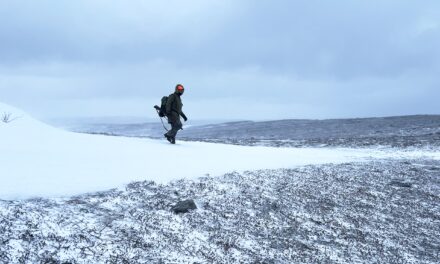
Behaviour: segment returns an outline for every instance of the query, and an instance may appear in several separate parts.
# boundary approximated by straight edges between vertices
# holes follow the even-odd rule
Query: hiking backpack
[[[161,104],[159,108],[157,105],[155,107],[158,112],[158,115],[161,117],[165,117],[166,115],[166,105],[168,100],[168,96],[163,96],[161,100]]]

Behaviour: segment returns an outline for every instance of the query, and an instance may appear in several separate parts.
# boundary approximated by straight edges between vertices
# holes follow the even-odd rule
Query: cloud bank
[[[1,100],[18,106],[43,117],[112,116],[155,116],[150,106],[157,103],[162,95],[170,93],[176,83],[184,83],[187,89],[184,100],[186,112],[194,118],[237,119],[323,118],[421,114],[440,114],[435,98],[440,98],[440,50],[440,3],[436,1],[290,1],[284,0],[267,1],[200,1],[113,1],[19,1],[0,2],[0,88]]]

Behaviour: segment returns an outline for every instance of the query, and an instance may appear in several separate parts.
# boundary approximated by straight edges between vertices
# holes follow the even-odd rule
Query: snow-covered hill
[[[147,180],[163,183],[173,179],[201,177],[208,174],[214,176],[233,171],[239,171],[263,169],[291,168],[299,165],[348,162],[371,157],[403,157],[416,158],[427,153],[421,152],[394,152],[364,149],[360,150],[321,148],[322,149],[306,148],[298,149],[288,148],[254,147],[194,142],[182,142],[176,145],[171,145],[163,140],[101,136],[75,133],[54,128],[38,121],[21,111],[5,104],[0,104],[0,113],[11,113],[11,117],[16,119],[9,123],[0,122],[0,182],[0,198],[7,199],[41,196],[46,197],[71,195],[117,188],[134,181]],[[428,153],[428,155],[438,156],[438,153]]]
[[[182,142],[175,146],[159,140],[80,134],[53,128],[34,119],[22,111],[0,103],[0,113],[11,113],[10,123],[0,122],[0,263],[353,263],[438,263],[439,255],[440,154],[434,150],[410,149],[283,148],[239,146],[197,142]],[[198,208],[186,214],[174,214],[171,209],[178,201],[193,199]],[[6,200],[2,199],[29,198],[34,196],[50,197],[61,196],[65,198],[48,199]],[[171,181],[180,178],[198,178]]]

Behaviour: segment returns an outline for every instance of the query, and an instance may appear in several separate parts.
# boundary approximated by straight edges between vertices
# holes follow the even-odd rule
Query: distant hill
[[[372,118],[340,119],[314,120],[304,120],[296,119],[258,122],[246,121],[194,127],[191,127],[182,133],[193,138],[201,137],[206,138],[251,138],[249,137],[264,139],[293,139],[298,140],[318,138],[345,137],[379,136],[400,135],[420,135],[435,132],[440,132],[440,115],[417,115],[415,116],[404,116],[394,117]]]
[[[246,145],[290,146],[294,147],[315,146],[335,146],[354,147],[377,146],[408,147],[433,147],[440,146],[440,115],[415,115],[411,116],[405,116],[370,118],[337,119],[317,120],[297,119],[266,121],[242,121],[212,124],[198,124],[190,121],[185,125],[184,130],[179,132],[179,137],[189,141],[199,141]],[[158,121],[151,123],[125,124],[90,124],[74,130],[81,132],[137,137],[163,138],[164,129],[161,123]]]

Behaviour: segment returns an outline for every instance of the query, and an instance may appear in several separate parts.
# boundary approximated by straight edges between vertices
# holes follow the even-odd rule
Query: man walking
[[[178,130],[182,129],[182,124],[180,120],[180,115],[184,119],[185,123],[187,121],[187,117],[182,111],[183,104],[181,98],[184,92],[184,88],[182,84],[177,84],[175,88],[175,92],[169,96],[166,105],[166,114],[168,121],[172,128],[164,135],[171,144],[175,144],[175,138],[177,134]]]

